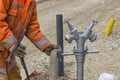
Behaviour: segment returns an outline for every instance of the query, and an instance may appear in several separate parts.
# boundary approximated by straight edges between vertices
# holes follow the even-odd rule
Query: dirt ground
[[[70,24],[71,23],[72,24],[80,31],[84,30],[89,24],[92,19],[96,19],[98,22],[93,29],[93,32],[97,34],[98,37],[96,41],[92,43],[88,41],[86,42],[86,46],[87,44],[89,50],[100,50],[100,53],[98,54],[90,54],[86,55],[84,70],[84,80],[97,80],[100,73],[101,74],[103,72],[111,73],[117,75],[119,79],[118,80],[120,79],[120,49],[119,51],[120,45],[120,19],[120,1],[118,0],[46,0],[46,1],[37,5],[38,11],[38,18],[40,22],[41,28],[40,26],[42,33],[43,31],[48,38],[48,39],[54,43],[56,43],[56,14],[63,14],[64,19],[67,18],[71,18]],[[27,53],[28,53],[25,58],[28,68],[29,71],[36,70],[40,73],[40,76],[35,80],[48,80],[49,61],[49,57],[34,47],[28,39],[24,38],[23,43],[27,45]],[[65,72],[65,76],[63,80],[76,80],[76,61],[74,56],[66,56],[68,57],[64,57]],[[108,38],[104,34],[105,29],[109,20],[112,17],[114,17],[116,21],[111,34]],[[64,52],[72,51],[74,46],[76,46],[76,43],[74,42],[71,44],[67,43],[67,41],[64,41]],[[69,32],[68,28],[66,24],[64,24],[64,36],[67,34],[69,34]],[[25,77],[22,67],[20,66],[22,73],[23,77]]]

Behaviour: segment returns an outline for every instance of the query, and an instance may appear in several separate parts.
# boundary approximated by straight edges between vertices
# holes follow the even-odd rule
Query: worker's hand
[[[60,47],[57,45],[53,44],[49,46],[42,52],[45,52],[49,57],[50,55],[53,50],[57,52],[55,53],[62,52],[61,47]]]
[[[22,58],[24,58],[25,54],[26,56],[25,48],[26,50],[26,46],[22,44],[20,44],[17,48],[15,52],[15,56]],[[14,46],[13,45],[13,47],[14,47]],[[12,49],[12,48],[11,47],[11,49]],[[10,49],[10,51],[11,51],[11,50]]]

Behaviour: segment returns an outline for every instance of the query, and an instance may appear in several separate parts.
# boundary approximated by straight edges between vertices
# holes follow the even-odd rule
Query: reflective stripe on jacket
[[[17,42],[18,39],[21,33],[24,29],[28,29],[27,30],[25,34],[34,45],[42,51],[48,47],[50,45],[51,45],[50,41],[47,39],[45,35],[41,32],[39,28],[40,28],[37,17],[37,13],[35,0],[0,0],[0,67],[4,68],[5,66],[6,68],[5,63],[5,59],[9,56],[9,52],[8,49]],[[12,62],[11,61],[14,61],[14,57],[10,62],[8,65],[8,68]]]

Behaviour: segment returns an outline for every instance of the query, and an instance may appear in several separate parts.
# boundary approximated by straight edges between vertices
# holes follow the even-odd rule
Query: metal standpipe
[[[58,74],[60,77],[64,76],[64,60],[63,55],[61,55],[63,52],[63,15],[61,14],[57,14],[56,16],[56,20],[57,34],[57,45],[59,45],[61,47],[62,51],[62,53],[59,53],[58,56]]]
[[[91,42],[95,41],[97,37],[97,35],[93,34],[92,33],[92,29],[95,23],[97,23],[97,21],[96,20],[92,20],[92,21],[88,27],[87,28],[87,29],[82,32],[78,32],[78,30],[69,23],[70,19],[68,18],[63,22],[67,23],[70,31],[70,34],[66,35],[65,38],[70,44],[74,39],[76,41],[77,45],[75,48],[74,46],[73,53],[63,54],[61,54],[65,56],[70,55],[75,55],[76,56],[77,66],[77,80],[84,80],[83,75],[84,77],[84,65],[85,55],[89,53],[99,53],[99,51],[97,50],[92,51],[88,51],[87,47],[85,47],[85,43],[88,38],[90,41]]]
[[[77,66],[77,80],[83,80],[84,70],[84,65],[85,55],[84,55],[80,54],[82,55],[76,56]]]

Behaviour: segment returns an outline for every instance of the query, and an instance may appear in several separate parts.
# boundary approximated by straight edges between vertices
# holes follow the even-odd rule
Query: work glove
[[[58,53],[62,52],[61,47],[57,45],[53,44],[49,46],[42,52],[45,52],[49,57],[50,55],[53,50],[57,53]]]
[[[25,48],[26,50],[26,46],[22,44],[19,44],[16,50],[15,51],[15,56],[22,58],[24,58],[25,54],[26,56]],[[14,47],[15,46],[11,47],[10,51],[12,51],[12,50]]]

